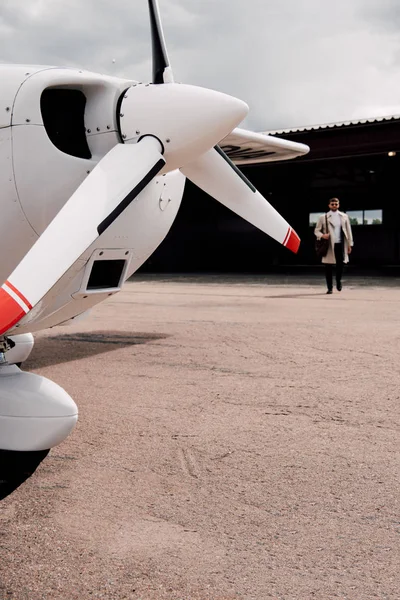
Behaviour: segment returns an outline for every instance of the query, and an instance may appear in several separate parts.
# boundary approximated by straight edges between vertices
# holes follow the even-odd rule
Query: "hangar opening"
[[[342,209],[351,219],[355,244],[349,268],[362,270],[370,268],[396,273],[400,270],[400,204],[397,197],[400,167],[400,116],[390,116],[367,120],[269,132],[269,134],[309,145],[310,153],[293,160],[267,163],[241,168],[246,176],[293,227],[301,239],[299,253],[294,255],[208,196],[188,181],[181,208],[169,234],[163,243],[141,269],[150,272],[211,272],[242,273],[295,272],[300,268],[311,269],[320,264],[315,255],[313,225],[317,216],[328,210],[328,200],[332,197],[339,197]]]

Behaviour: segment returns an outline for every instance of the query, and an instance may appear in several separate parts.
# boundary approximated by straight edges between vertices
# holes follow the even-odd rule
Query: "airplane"
[[[153,73],[151,82],[145,83],[70,68],[0,64],[0,253],[0,499],[4,498],[29,476],[52,448],[66,439],[77,422],[78,410],[73,399],[57,384],[42,376],[20,370],[33,348],[33,332],[71,323],[99,303],[120,291],[124,283],[149,257],[164,239],[176,217],[183,195],[186,178],[220,202],[293,252],[297,252],[300,240],[292,228],[246,178],[236,165],[291,159],[309,152],[308,146],[238,128],[248,111],[247,103],[216,91],[175,82],[166,47],[157,0],[148,0],[152,46]]]

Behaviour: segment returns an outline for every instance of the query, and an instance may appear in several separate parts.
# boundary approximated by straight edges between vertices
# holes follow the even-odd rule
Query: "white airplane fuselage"
[[[250,156],[241,157],[239,164],[293,158],[309,151],[304,145],[238,129],[250,109],[242,100],[213,90],[175,83],[163,35],[157,0],[148,0],[152,42],[152,84],[111,77],[72,68],[24,65],[0,65],[0,453],[42,453],[63,441],[76,424],[78,408],[67,392],[41,375],[22,371],[18,365],[28,358],[33,345],[33,332],[68,323],[120,290],[125,280],[140,267],[165,238],[177,214],[183,195],[186,178],[210,196],[293,252],[297,252],[300,240],[293,228],[239,170],[220,146],[221,142],[238,150],[244,145]],[[9,473],[14,482],[16,476],[7,467],[5,479],[0,464],[0,498]],[[27,473],[23,463],[17,479]]]
[[[0,281],[5,281],[70,197],[105,154],[121,141],[121,133],[118,129],[119,104],[124,91],[136,82],[96,74],[76,69],[32,66],[28,65],[0,65],[0,78],[3,83],[0,92]],[[98,243],[87,251],[75,270],[60,281],[55,292],[35,314],[29,325],[21,327],[18,333],[38,330],[64,322],[87,310],[120,288],[122,283],[137,270],[154,251],[166,236],[176,216],[183,194],[185,178],[181,171],[175,170],[156,177],[116,221],[100,237]],[[83,283],[88,274],[87,264],[95,258],[125,261],[120,280],[83,294]]]

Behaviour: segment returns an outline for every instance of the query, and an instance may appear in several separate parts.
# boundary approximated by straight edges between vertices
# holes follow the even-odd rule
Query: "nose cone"
[[[231,96],[203,88],[181,84],[147,85],[139,84],[130,88],[125,94],[121,105],[120,128],[126,142],[134,142],[144,135],[154,135],[164,144],[164,157],[167,162],[165,171],[169,171],[183,166],[216,145],[240,123],[248,113],[248,106],[242,101]]]

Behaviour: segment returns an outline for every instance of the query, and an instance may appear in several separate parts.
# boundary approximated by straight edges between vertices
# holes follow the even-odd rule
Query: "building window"
[[[349,218],[350,224],[353,226],[358,225],[362,225],[363,223],[363,213],[362,209],[357,211],[347,211],[347,213],[346,213]]]
[[[315,228],[316,225],[318,220],[321,215],[321,213],[310,213],[309,216],[309,226]]]
[[[376,210],[365,210],[347,211],[346,213],[349,218],[351,226],[360,225],[382,225],[382,212],[381,208]],[[315,227],[321,214],[322,213],[309,213],[309,227]]]
[[[363,224],[366,225],[381,225],[382,223],[382,210],[380,209],[378,210],[365,210],[364,213],[364,217]]]
[[[372,210],[346,211],[349,218],[351,225],[382,225],[382,209]]]

